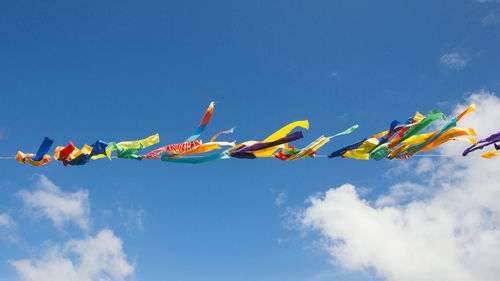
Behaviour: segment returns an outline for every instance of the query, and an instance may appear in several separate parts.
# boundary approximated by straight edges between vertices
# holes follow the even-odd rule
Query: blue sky
[[[322,135],[332,135],[358,123],[360,127],[353,134],[336,138],[321,149],[319,154],[326,154],[387,128],[392,120],[405,120],[417,111],[424,113],[436,107],[448,115],[482,89],[490,94],[499,91],[500,5],[494,1],[314,1],[310,2],[290,1],[192,1],[184,3],[157,1],[86,2],[58,1],[47,3],[28,1],[5,3],[0,12],[0,81],[2,98],[0,156],[12,156],[19,150],[33,153],[45,136],[54,137],[56,145],[66,145],[70,140],[79,147],[97,140],[120,141],[141,139],[156,133],[160,133],[160,146],[185,140],[197,126],[210,101],[216,101],[214,115],[204,134],[204,140],[221,131],[236,126],[235,134],[222,137],[228,141],[261,140],[291,121],[309,120],[310,128],[296,145],[302,146]],[[296,215],[313,206],[307,199],[349,182],[356,187],[361,198],[374,202],[398,183],[411,181],[420,184],[426,179],[398,163],[319,158],[284,163],[276,159],[239,160],[233,159],[198,165],[176,165],[159,161],[99,160],[82,167],[65,167],[56,161],[39,168],[19,164],[13,160],[1,160],[0,210],[9,220],[0,231],[0,280],[29,280],[15,264],[20,260],[48,261],[47,252],[55,249],[76,265],[85,253],[68,251],[72,241],[122,241],[122,248],[116,253],[117,259],[133,268],[133,272],[107,276],[111,279],[152,280],[379,280],[395,278],[375,264],[352,266],[336,254],[324,249],[324,240],[346,237],[322,235],[323,228],[296,221]],[[59,221],[29,200],[39,190],[76,203],[75,212]],[[409,159],[409,165],[419,165],[418,159]],[[102,275],[85,275],[92,280]]]

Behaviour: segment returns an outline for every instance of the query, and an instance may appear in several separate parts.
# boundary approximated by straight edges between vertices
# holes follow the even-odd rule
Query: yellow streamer
[[[297,121],[289,124],[279,130],[271,135],[262,142],[270,142],[275,141],[289,134],[293,129],[297,127],[301,127],[307,129],[309,129],[309,124],[307,120],[303,120],[305,121]],[[283,144],[281,145],[280,145],[257,151],[254,152],[255,156],[258,157],[272,157],[273,153],[280,148],[287,148],[289,144]]]
[[[379,144],[379,140],[375,138],[370,138],[361,144],[361,146],[356,149],[345,152],[342,156],[344,158],[351,158],[363,160],[369,160],[369,152]]]
[[[499,151],[500,151],[500,150],[494,150],[489,152],[488,152],[481,155],[482,157],[491,159],[493,157],[500,156],[500,154],[496,153],[494,153]]]
[[[52,159],[50,155],[44,155],[44,157],[39,161],[35,161],[27,157],[32,157],[35,155],[33,154],[26,153],[28,154],[26,154],[20,151],[19,150],[15,158],[19,163],[25,164],[27,163],[33,166],[41,166],[47,163]]]
[[[303,149],[298,153],[290,156],[285,159],[287,161],[295,160],[299,159],[308,155],[312,155],[315,152],[325,144],[330,141],[330,138],[328,138],[324,136],[320,136],[320,137]]]
[[[472,139],[459,137],[460,136],[477,136],[473,129],[471,128],[454,128],[444,134],[423,148],[421,151],[427,151],[431,150],[440,145],[448,141],[453,140],[462,141],[466,141],[472,143],[476,142],[477,143],[478,142]]]
[[[307,120],[299,121],[293,122],[285,126],[268,137],[261,142],[271,142],[279,139],[286,136],[288,134],[296,127],[301,127],[307,129],[309,128],[309,124]],[[286,148],[289,146],[286,144],[280,145],[264,149],[253,152],[256,157],[272,157],[273,153],[280,148]],[[226,151],[228,152],[239,148],[244,146],[248,146],[259,143],[261,143],[257,141],[247,141],[232,147]]]
[[[159,142],[159,134],[156,134],[142,140],[134,141],[128,141],[117,143],[121,148],[126,149],[138,149],[145,148],[149,146],[153,145]],[[110,149],[111,152],[115,149]]]

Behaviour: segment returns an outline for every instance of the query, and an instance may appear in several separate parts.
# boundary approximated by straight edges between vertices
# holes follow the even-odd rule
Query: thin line
[[[413,157],[463,157],[465,156],[459,155],[413,155]]]
[[[413,155],[413,157],[464,157],[461,155]],[[15,157],[0,157],[0,160],[15,159],[17,158]],[[328,157],[328,155],[315,155],[315,157],[322,157],[320,158]],[[185,158],[195,158],[198,156],[182,156]],[[120,157],[114,156],[110,157],[114,159],[116,159]]]

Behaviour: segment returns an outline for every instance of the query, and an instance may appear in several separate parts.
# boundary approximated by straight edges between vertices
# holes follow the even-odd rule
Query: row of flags
[[[66,147],[60,146],[55,148],[53,156],[49,155],[49,151],[54,141],[46,136],[36,154],[18,152],[15,158],[18,162],[35,166],[42,166],[53,160],[61,161],[65,166],[70,165],[75,166],[87,164],[91,160],[115,157],[125,159],[160,159],[166,162],[195,164],[230,158],[252,159],[260,157],[272,157],[285,161],[290,161],[305,158],[314,158],[318,150],[333,138],[342,135],[351,134],[359,125],[355,125],[333,136],[321,136],[303,148],[297,148],[289,144],[304,137],[302,131],[291,132],[297,128],[309,129],[309,124],[308,120],[292,122],[280,129],[262,141],[248,141],[238,144],[234,142],[216,141],[218,137],[224,134],[234,133],[234,129],[225,130],[212,137],[209,142],[203,143],[200,137],[212,117],[215,103],[211,102],[202,119],[200,124],[190,137],[181,143],[167,145],[144,154],[139,153],[145,149],[160,142],[159,133],[140,140],[116,142],[106,142],[98,139],[93,145],[84,145],[80,150],[70,141]],[[478,141],[472,138],[477,135],[472,128],[457,128],[457,123],[466,115],[476,110],[474,104],[454,118],[448,121],[443,113],[435,109],[424,115],[416,112],[414,116],[403,122],[394,120],[389,124],[389,129],[337,150],[328,155],[329,158],[340,157],[366,160],[371,159],[378,161],[385,159],[407,159],[418,153],[431,150],[449,141],[464,141],[472,144],[463,153],[463,157],[474,151],[493,146],[494,150],[482,154],[481,157],[490,158],[500,155],[500,132]],[[441,129],[430,133],[420,133],[439,120],[447,121]],[[218,153],[206,154],[217,149]]]

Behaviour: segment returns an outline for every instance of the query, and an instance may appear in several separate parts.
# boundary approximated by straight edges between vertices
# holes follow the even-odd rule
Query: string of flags
[[[293,122],[285,126],[261,141],[248,141],[237,144],[235,142],[215,141],[220,135],[234,133],[234,128],[220,132],[212,137],[209,142],[204,143],[200,138],[211,118],[214,110],[214,103],[211,102],[196,130],[182,143],[170,144],[141,155],[142,150],[159,143],[159,133],[141,140],[116,142],[106,142],[98,140],[92,145],[85,145],[79,150],[70,140],[69,145],[56,147],[52,156],[48,154],[54,141],[46,136],[35,154],[18,152],[15,158],[19,163],[42,166],[53,160],[60,161],[65,166],[69,165],[74,166],[85,165],[91,160],[95,160],[103,158],[116,158],[140,160],[145,159],[159,159],[166,162],[195,164],[230,158],[251,159],[263,157],[271,157],[286,161],[317,157],[317,151],[333,138],[352,133],[359,125],[355,125],[342,132],[326,137],[322,135],[305,147],[300,149],[288,144],[304,137],[302,131],[291,132],[298,127],[308,129],[310,124],[307,120]],[[462,153],[463,157],[477,150],[493,146],[494,150],[482,154],[481,157],[490,158],[500,155],[500,132],[478,141],[472,138],[477,135],[472,128],[457,128],[457,123],[466,115],[476,110],[474,103],[455,118],[448,120],[443,113],[435,109],[424,115],[417,112],[403,123],[395,120],[390,123],[389,129],[337,150],[329,154],[329,158],[339,157],[365,160],[372,159],[378,161],[385,159],[406,159],[414,156],[420,152],[429,151],[449,141],[463,141],[472,144]],[[440,130],[429,133],[420,133],[438,120],[447,121]],[[222,150],[216,153],[206,154],[215,150]]]

